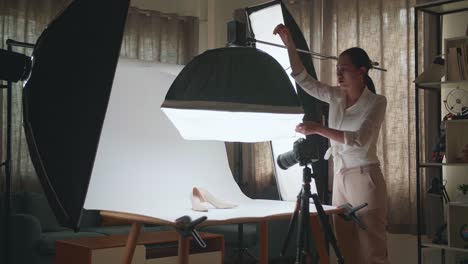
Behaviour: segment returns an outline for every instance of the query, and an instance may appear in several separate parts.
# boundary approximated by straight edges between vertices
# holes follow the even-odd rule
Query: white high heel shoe
[[[237,207],[237,205],[228,203],[221,201],[216,198],[210,193],[208,191],[201,188],[198,188],[198,190],[201,194],[204,200],[209,203],[211,204],[218,209],[228,209],[232,208]]]
[[[192,206],[192,210],[197,211],[203,212],[207,212],[208,211],[208,207],[205,205],[201,203],[206,202],[203,197],[199,190],[195,187],[192,190],[191,200]]]
[[[228,209],[236,207],[237,205],[224,202],[219,200],[212,195],[212,194],[205,190],[201,188],[194,187],[192,191],[192,210],[197,211],[205,212],[208,211],[208,207],[202,203],[207,202],[211,204],[216,208],[219,209]]]

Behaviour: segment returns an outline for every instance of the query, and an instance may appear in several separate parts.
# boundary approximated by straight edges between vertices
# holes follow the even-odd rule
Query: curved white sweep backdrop
[[[224,143],[219,141],[190,141],[182,139],[177,130],[160,109],[166,93],[182,66],[143,62],[125,59],[120,59],[118,66],[96,157],[93,171],[84,207],[88,209],[106,210],[143,215],[173,222],[180,216],[187,215],[196,218],[205,215],[211,220],[224,220],[242,218],[263,217],[293,212],[294,202],[262,200],[253,200],[243,194],[234,180],[229,167]],[[190,193],[193,187],[202,187],[224,201],[239,204],[236,209],[212,209],[204,213],[191,211]],[[325,205],[325,210],[334,209]],[[311,206],[311,212],[316,210]]]

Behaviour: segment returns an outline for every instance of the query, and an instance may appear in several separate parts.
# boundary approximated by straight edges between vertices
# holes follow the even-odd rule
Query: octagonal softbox
[[[283,137],[294,137],[294,128],[301,119],[303,112],[293,87],[285,71],[275,59],[263,51],[254,48],[242,47],[234,47],[209,50],[194,58],[179,74],[167,93],[162,109],[185,139],[253,142],[266,141]]]
[[[24,112],[24,124],[27,141],[32,161],[49,202],[60,224],[74,228],[78,227],[98,145],[100,135],[106,111],[118,58],[130,0],[75,0],[52,21],[39,38],[33,52],[33,65],[31,74],[25,85],[23,94]]]

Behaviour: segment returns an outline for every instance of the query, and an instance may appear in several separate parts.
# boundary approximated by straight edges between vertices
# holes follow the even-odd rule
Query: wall
[[[214,4],[213,8],[214,14],[213,18],[214,20],[214,28],[215,32],[214,47],[222,47],[226,45],[227,36],[226,23],[232,20],[234,10],[247,7],[256,5],[261,3],[268,2],[268,0],[237,0],[233,1],[219,0],[211,0]]]
[[[458,13],[443,16],[443,39],[464,36],[468,25],[468,11],[464,12]],[[455,200],[458,193],[456,190],[457,185],[463,183],[468,184],[468,167],[446,167],[443,169],[444,173],[444,177],[447,181],[447,190],[451,199]],[[442,90],[441,96],[442,102],[442,117],[448,113],[444,105],[443,101],[451,89],[447,88]],[[468,92],[468,85],[465,84],[464,89]]]

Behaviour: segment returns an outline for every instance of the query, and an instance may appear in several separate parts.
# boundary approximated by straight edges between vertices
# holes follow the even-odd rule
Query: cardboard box
[[[452,202],[454,203],[449,203],[448,212],[448,226],[447,224],[448,232],[448,238],[449,246],[456,248],[468,249],[468,203]]]
[[[468,120],[447,120],[446,123],[446,163],[468,163],[468,161],[464,155],[463,150],[468,143]]]

